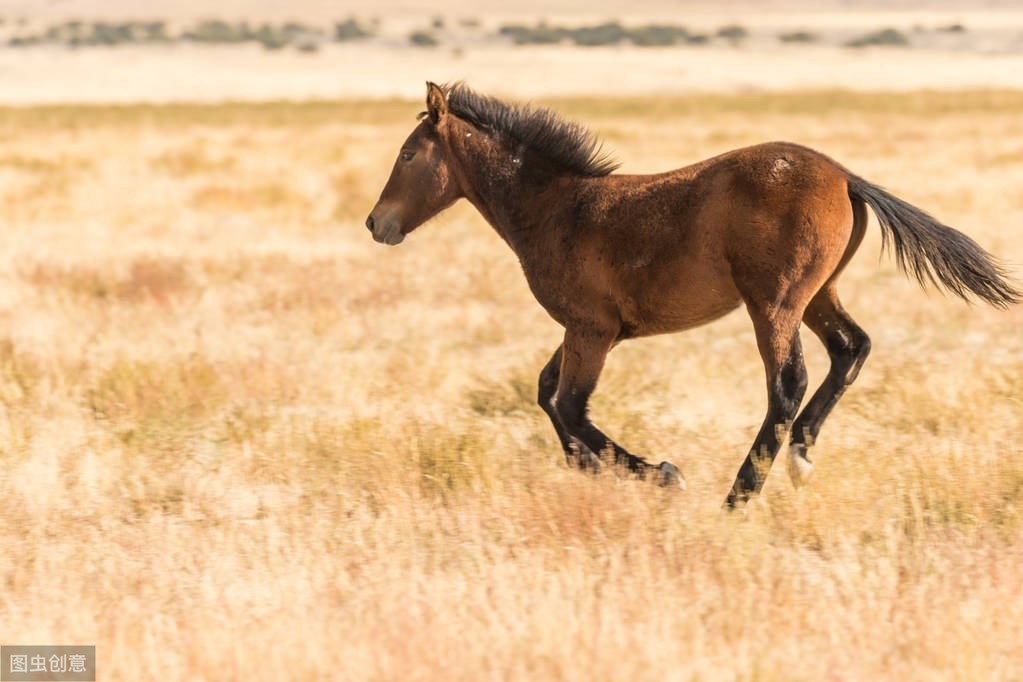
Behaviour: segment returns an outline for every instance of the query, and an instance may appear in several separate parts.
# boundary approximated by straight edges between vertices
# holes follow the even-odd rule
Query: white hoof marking
[[[813,472],[813,465],[806,457],[807,447],[802,444],[790,444],[788,454],[788,473],[793,484],[796,489],[809,482]]]
[[[686,481],[680,470],[674,465],[669,462],[665,461],[657,465],[658,475],[658,484],[664,487],[676,487],[681,490],[687,490]]]

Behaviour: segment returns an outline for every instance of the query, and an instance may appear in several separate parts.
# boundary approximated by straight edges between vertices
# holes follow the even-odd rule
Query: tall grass
[[[1023,612],[1023,334],[1023,310],[993,311],[920,291],[883,260],[874,227],[842,281],[844,304],[874,339],[874,354],[821,433],[813,484],[794,492],[779,466],[745,516],[722,514],[720,505],[764,411],[762,368],[744,312],[686,334],[629,342],[613,352],[592,406],[594,419],[636,452],[681,465],[689,492],[672,493],[609,471],[593,477],[566,468],[547,419],[532,403],[536,375],[561,336],[532,299],[513,256],[475,213],[459,205],[393,250],[372,243],[362,223],[421,104],[416,102],[316,102],[149,107],[48,107],[0,110],[0,166],[6,226],[0,237],[0,642],[97,644],[101,679],[622,680],[1017,679],[1023,671],[1018,614]],[[966,231],[1021,273],[1023,212],[1023,94],[1011,92],[868,94],[802,92],[782,95],[550,101],[605,135],[630,172],[662,170],[766,138],[807,143]],[[824,377],[827,355],[810,334],[803,335],[812,383]]]

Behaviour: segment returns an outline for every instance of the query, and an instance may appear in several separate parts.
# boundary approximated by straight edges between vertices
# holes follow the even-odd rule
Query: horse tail
[[[941,223],[922,210],[880,188],[850,173],[848,177],[848,192],[851,199],[865,202],[873,210],[882,229],[882,249],[893,249],[896,261],[902,271],[913,276],[922,285],[929,283],[941,286],[965,300],[972,294],[994,306],[1004,308],[1011,304],[1020,302],[1023,295],[1008,282],[1005,269],[1001,264],[968,236]]]

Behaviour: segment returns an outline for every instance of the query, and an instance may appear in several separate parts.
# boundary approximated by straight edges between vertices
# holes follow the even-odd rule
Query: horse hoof
[[[669,462],[665,461],[658,465],[658,484],[663,487],[676,487],[681,490],[685,490],[687,486],[685,480],[677,466]]]
[[[600,458],[587,447],[578,442],[574,444],[573,452],[566,457],[570,466],[574,465],[580,470],[595,474],[600,472],[602,468],[602,464]]]
[[[796,443],[798,444],[790,444],[788,455],[788,473],[795,488],[798,488],[808,483],[813,474],[813,465],[806,455],[807,449],[805,445]]]

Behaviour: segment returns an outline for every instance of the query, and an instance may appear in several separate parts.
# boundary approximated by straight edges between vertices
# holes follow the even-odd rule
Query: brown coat
[[[565,328],[564,340],[540,374],[537,401],[550,417],[568,459],[595,469],[603,452],[642,475],[653,466],[624,449],[592,425],[586,407],[610,348],[628,338],[684,330],[713,320],[746,303],[766,370],[769,411],[725,503],[732,508],[758,492],[787,432],[789,436],[789,472],[796,484],[803,482],[813,468],[807,456],[824,420],[867,358],[871,341],[840,305],[835,282],[863,239],[870,205],[899,264],[922,282],[937,282],[962,298],[972,295],[999,307],[1018,302],[1021,294],[1009,284],[995,260],[969,238],[854,174],[823,154],[792,143],[774,142],[736,150],[674,171],[652,175],[613,175],[615,165],[588,131],[546,109],[510,105],[458,85],[442,87],[428,83],[427,110],[403,147],[367,225],[377,241],[397,245],[411,231],[461,198],[469,200],[517,254],[531,290],[548,314]],[[828,376],[799,413],[807,383],[798,330],[804,322],[825,344],[832,362]],[[661,484],[683,483],[679,470],[667,461],[656,467]]]

